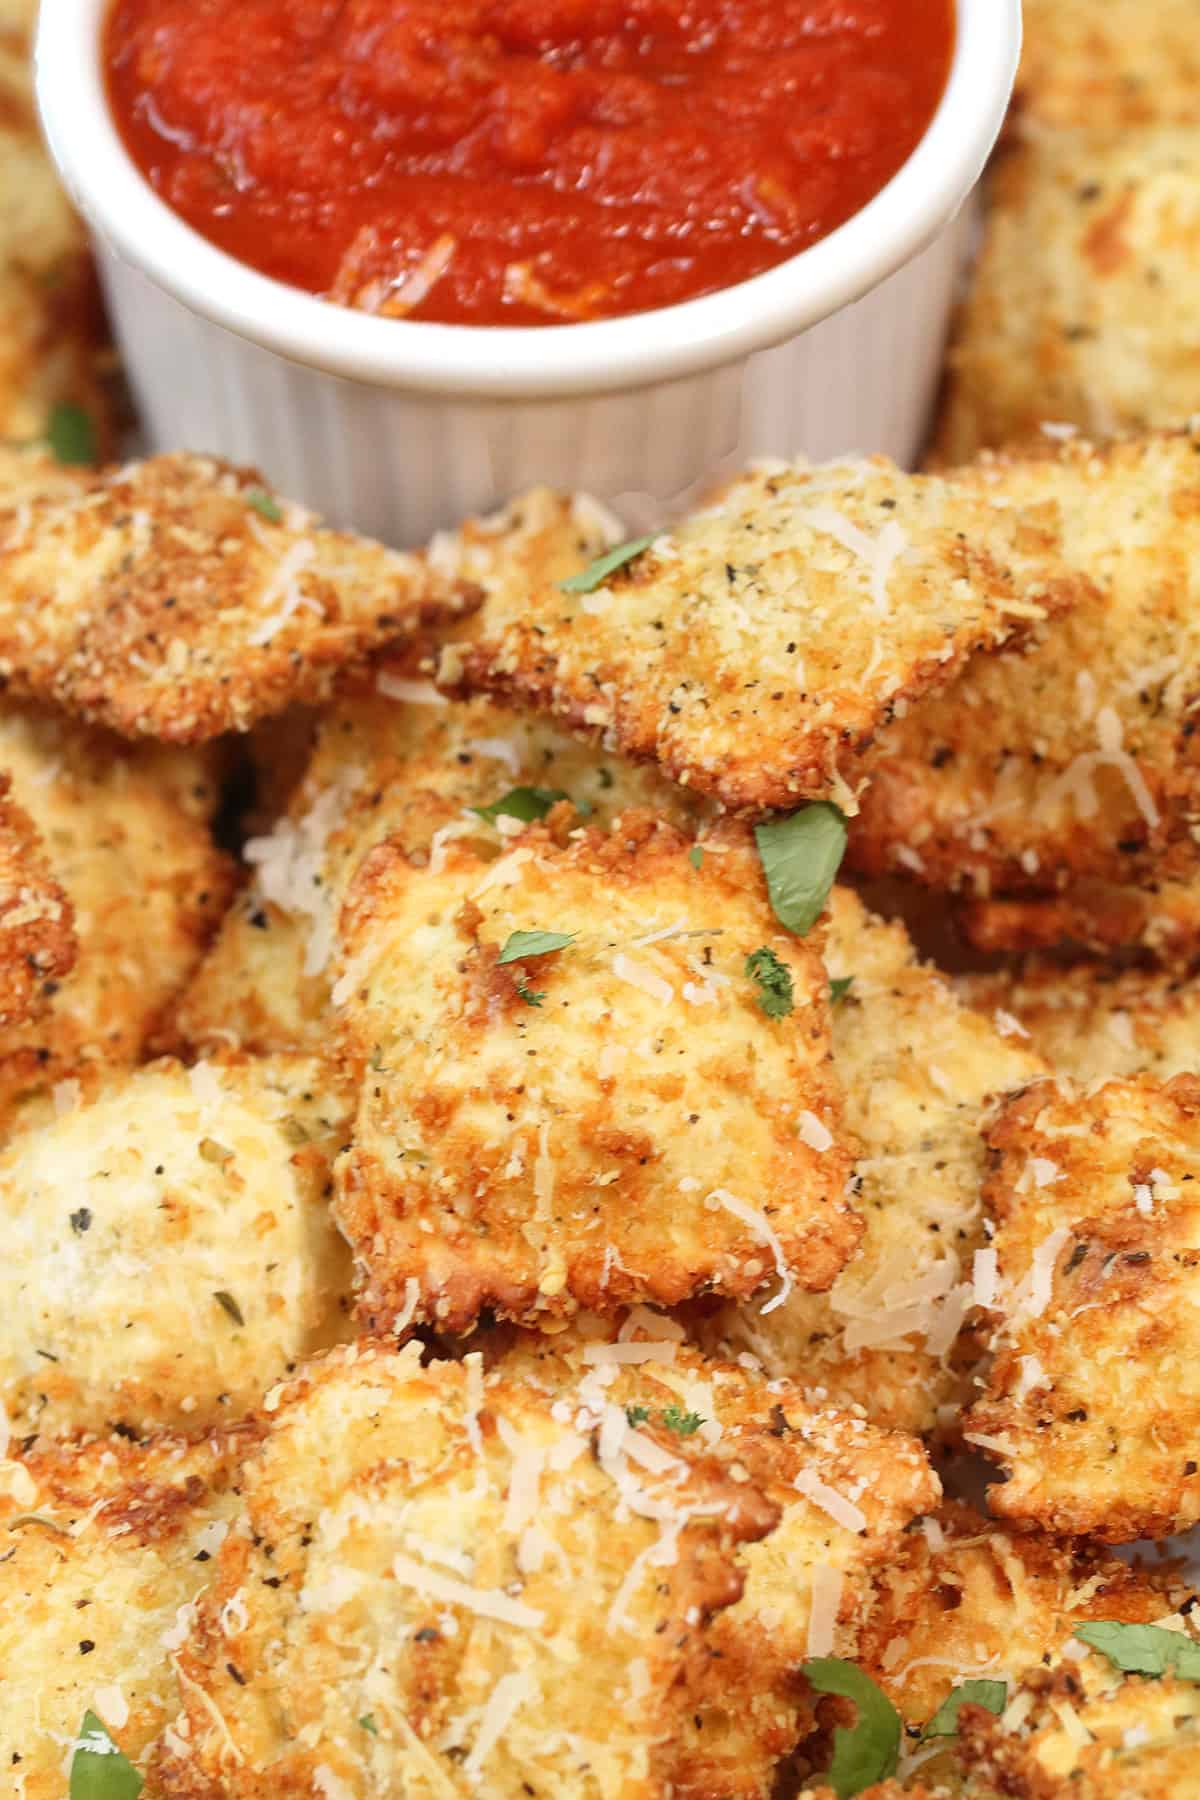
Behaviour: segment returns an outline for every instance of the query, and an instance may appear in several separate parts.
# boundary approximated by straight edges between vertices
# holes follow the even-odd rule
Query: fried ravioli
[[[1036,519],[992,506],[989,496],[936,478],[907,476],[881,458],[864,462],[753,471],[729,485],[706,511],[693,515],[604,578],[583,576],[586,592],[525,580],[529,539],[570,504],[543,493],[524,497],[511,516],[466,526],[459,566],[490,590],[481,609],[443,651],[438,678],[450,689],[477,690],[555,716],[635,758],[654,759],[675,780],[742,812],[793,806],[805,799],[832,798],[851,808],[865,749],[892,713],[945,684],[971,651],[1020,643],[1032,624],[1072,600],[1086,583],[1061,567],[1053,506]],[[490,557],[496,569],[490,583],[478,573]]]
[[[846,1095],[846,1123],[861,1145],[854,1204],[866,1221],[864,1241],[828,1296],[796,1293],[765,1318],[756,1302],[725,1308],[701,1327],[705,1338],[752,1352],[772,1376],[785,1376],[839,1405],[859,1404],[876,1425],[930,1433],[964,1388],[950,1356],[971,1303],[972,1254],[981,1241],[981,1189],[987,1163],[981,1130],[990,1102],[1045,1073],[1041,1059],[959,1003],[947,982],[917,960],[903,927],[873,918],[849,889],[837,888],[831,898],[825,958],[838,998],[833,1009],[833,1067]]]
[[[10,777],[0,772],[0,1027],[28,1021],[45,1003],[45,985],[68,974],[78,957],[72,905],[48,866],[39,834],[27,814],[12,797]]]
[[[13,1800],[62,1800],[86,1712],[94,1712],[125,1756],[143,1771],[151,1748],[180,1705],[173,1660],[194,1602],[211,1573],[211,1562],[237,1508],[232,1483],[254,1432],[243,1430],[191,1439],[165,1434],[139,1446],[114,1437],[0,1463],[0,1707],[0,1758]]]
[[[1066,1081],[1036,1083],[1003,1112],[988,1135],[997,1164],[986,1195],[996,1221],[990,1268],[977,1266],[977,1282],[992,1289],[994,1358],[982,1397],[966,1417],[966,1439],[1002,1465],[1008,1480],[989,1489],[989,1506],[1004,1518],[1060,1534],[1091,1534],[1111,1542],[1166,1535],[1200,1521],[1196,1404],[1200,1355],[1196,1280],[1200,1161],[1200,1080],[1181,1075],[1163,1084],[1144,1076],[1077,1091]]]
[[[54,1092],[60,1115],[47,1125],[13,1132],[0,1156],[0,1208],[7,1248],[0,1275],[0,1402],[21,1434],[166,1427],[200,1429],[242,1416],[288,1365],[339,1336],[350,1269],[327,1206],[330,1164],[344,1139],[347,1099],[315,1058],[201,1063],[190,1071],[168,1060],[101,1081],[92,1096],[70,1082]]]
[[[1200,439],[1178,433],[1099,448],[1080,442],[1029,459],[991,459],[960,476],[1016,507],[1058,502],[1066,558],[1092,576],[1097,592],[1047,629],[1041,644],[1021,659],[977,657],[951,687],[887,729],[875,749],[860,817],[852,823],[850,855],[857,868],[874,875],[898,870],[932,887],[974,893],[1056,893],[1086,877],[1126,884],[1177,876],[1196,862],[1191,823],[1200,805],[1200,789],[1192,701],[1200,641]]]
[[[1019,115],[1047,125],[1116,133],[1129,127],[1172,123],[1200,125],[1200,5],[1194,0],[1101,0],[1024,0],[1024,47],[1018,83]]]
[[[451,706],[405,666],[385,667],[343,697],[321,721],[308,767],[282,818],[244,846],[254,876],[228,913],[217,940],[180,1005],[174,1026],[180,1043],[198,1048],[235,1042],[251,1050],[320,1049],[329,1029],[332,947],[335,921],[347,884],[368,852],[389,836],[414,860],[440,860],[442,844],[468,837],[483,855],[495,855],[520,822],[513,814],[482,817],[478,811],[504,803],[545,810],[559,795],[591,822],[602,825],[630,806],[649,807],[683,827],[698,810],[695,801],[651,769],[628,764],[539,721],[523,719],[482,699]]]
[[[123,734],[192,743],[232,730],[244,731],[260,717],[327,696],[337,671],[424,624],[462,609],[466,599],[436,577],[422,559],[317,526],[313,516],[274,497],[255,475],[207,458],[177,454],[91,474],[78,497],[41,498],[0,508],[0,674],[12,695],[50,702]]]
[[[857,1565],[881,1553],[934,1481],[915,1446],[866,1441],[880,1474],[862,1498],[865,1552],[852,1526],[834,1527],[821,1506],[835,1504],[818,1471],[844,1477],[854,1448],[853,1420],[809,1413],[785,1387],[776,1395],[742,1371],[691,1362],[676,1369],[672,1342],[629,1340],[559,1352],[543,1343],[485,1370],[479,1357],[421,1368],[419,1352],[361,1345],[335,1352],[269,1399],[270,1436],[246,1474],[247,1533],[230,1533],[182,1660],[189,1731],[164,1769],[166,1794],[183,1799],[214,1783],[233,1800],[276,1794],[369,1796],[382,1790],[443,1796],[483,1783],[489,1796],[523,1798],[532,1789],[564,1796],[694,1800],[715,1792],[768,1795],[773,1757],[724,1786],[723,1733],[737,1734],[727,1651],[749,1655],[782,1568],[795,1565],[779,1627],[808,1641],[810,1556]],[[836,1630],[836,1596],[821,1610],[821,1632]],[[701,1396],[712,1410],[706,1421],[683,1409]],[[799,1418],[776,1421],[794,1398]],[[740,1662],[731,1673],[744,1702]]]
[[[948,357],[948,401],[936,440],[939,460],[965,463],[984,448],[1020,441],[1047,421],[1102,438],[1180,424],[1200,410],[1200,375],[1193,312],[1187,301],[1200,280],[1200,105],[1194,126],[1098,136],[1085,132],[1035,132],[1002,155],[992,183],[983,249]]]
[[[439,870],[416,868],[395,843],[378,847],[361,867],[343,912],[345,973],[337,989],[348,1046],[364,1074],[352,1148],[338,1164],[336,1214],[356,1254],[361,1319],[377,1331],[417,1319],[462,1332],[487,1308],[523,1323],[644,1300],[672,1305],[703,1291],[743,1297],[771,1285],[776,1305],[793,1287],[828,1288],[856,1245],[862,1228],[844,1197],[852,1156],[841,1135],[839,1090],[830,1072],[828,988],[816,934],[805,942],[776,924],[750,834],[728,825],[694,856],[688,837],[648,814],[626,813],[609,832],[585,828],[560,847],[545,826],[533,826],[492,862],[454,841]],[[788,1016],[768,1017],[747,960],[766,950],[788,989]]]
[[[1193,879],[1157,882],[1144,889],[1121,888],[1102,883],[1081,883],[1055,898],[978,901],[965,904],[957,916],[957,927],[968,943],[985,952],[1021,952],[1054,949],[1064,945],[1101,956],[1124,950],[1139,950],[1164,965],[1187,964],[1200,955],[1200,881]]]

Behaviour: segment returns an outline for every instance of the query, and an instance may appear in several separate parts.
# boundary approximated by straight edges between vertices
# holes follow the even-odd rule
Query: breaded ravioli
[[[316,1058],[280,1058],[201,1063],[189,1070],[168,1060],[101,1080],[93,1096],[66,1082],[54,1091],[58,1118],[13,1133],[0,1154],[0,1209],[6,1250],[0,1268],[0,1402],[19,1433],[199,1428],[243,1416],[289,1365],[340,1335],[349,1269],[327,1205],[331,1162],[344,1140],[348,1099]]]
[[[327,696],[337,671],[424,624],[460,611],[466,599],[435,575],[424,560],[319,526],[313,515],[274,496],[255,473],[182,452],[91,474],[77,496],[40,498],[0,507],[0,675],[11,694],[49,702],[123,734],[190,743],[248,727],[262,716]]]
[[[1105,1550],[1083,1541],[1065,1542],[1009,1531],[962,1505],[950,1505],[908,1531],[899,1550],[875,1575],[876,1600],[867,1615],[859,1652],[860,1663],[888,1695],[909,1726],[925,1727],[957,1684],[980,1679],[1013,1683],[1029,1668],[1063,1660],[1077,1624],[1095,1619],[1153,1623],[1191,1597],[1189,1588],[1170,1573],[1149,1575],[1134,1569]]]
[[[879,1556],[934,1481],[916,1447],[867,1433],[863,1451],[877,1472],[861,1498],[865,1553],[853,1524],[834,1526],[825,1510],[839,1502],[822,1477],[845,1477],[856,1436],[851,1419],[809,1412],[785,1385],[776,1394],[742,1370],[714,1366],[636,1331],[621,1341],[521,1347],[486,1370],[479,1355],[422,1367],[417,1345],[399,1353],[366,1343],[335,1351],[268,1399],[269,1437],[246,1474],[246,1528],[229,1534],[182,1660],[188,1728],[161,1771],[172,1797],[219,1791],[234,1800],[277,1794],[367,1800],[380,1793],[511,1796],[698,1800],[716,1792],[767,1796],[776,1755],[730,1707],[756,1704],[743,1682],[769,1605],[778,1605],[781,1640],[806,1643],[816,1613],[824,1643],[832,1640],[843,1585],[835,1566]],[[752,1783],[734,1767],[727,1786],[723,1749],[735,1735],[757,1759]],[[812,1557],[829,1559],[822,1602]],[[803,1685],[795,1681],[790,1726],[802,1715]]]
[[[1146,1076],[1077,1090],[1064,1080],[1036,1083],[1002,1113],[988,1135],[996,1164],[986,1197],[996,1219],[994,1243],[976,1281],[994,1290],[993,1360],[982,1397],[966,1417],[966,1439],[1002,1465],[1008,1479],[988,1492],[990,1506],[999,1516],[1056,1533],[1089,1533],[1111,1542],[1169,1534],[1200,1521],[1200,1326],[1197,1313],[1200,1213],[1200,1081],[1188,1074],[1162,1084]]]
[[[981,1189],[987,1163],[982,1128],[990,1103],[1046,1072],[1039,1056],[959,1003],[947,981],[918,961],[902,925],[875,919],[848,888],[836,888],[831,898],[825,959],[833,985],[833,1067],[846,1095],[846,1124],[861,1144],[854,1203],[867,1227],[862,1244],[827,1296],[796,1293],[766,1317],[757,1301],[726,1307],[700,1327],[705,1339],[752,1352],[772,1376],[785,1376],[839,1404],[860,1404],[875,1424],[928,1433],[964,1388],[950,1358],[971,1303],[972,1255],[982,1240]]]
[[[521,824],[566,799],[592,823],[605,824],[629,806],[647,806],[684,827],[697,810],[696,801],[651,769],[613,757],[541,720],[522,718],[483,699],[451,705],[409,668],[386,666],[348,692],[321,720],[311,758],[283,816],[243,847],[253,873],[178,1009],[173,1023],[181,1043],[201,1047],[234,1041],[254,1051],[321,1047],[329,1028],[334,923],[347,885],[368,851],[391,836],[411,859],[438,861],[449,842],[467,837],[483,855],[494,855]]]
[[[1200,125],[1200,4],[1193,0],[1079,0],[1024,0],[1024,46],[1018,84],[1019,116],[1033,118],[1040,124],[1116,133],[1128,127],[1170,123]]]
[[[1066,557],[1091,576],[1096,592],[1047,628],[1042,643],[1021,659],[977,657],[948,689],[888,728],[870,760],[871,781],[851,833],[850,857],[867,873],[899,871],[937,889],[964,889],[980,898],[998,892],[1054,894],[1085,877],[1120,883],[1157,881],[1195,865],[1192,820],[1200,804],[1200,758],[1192,706],[1200,659],[1200,436],[1180,432],[1097,448],[1080,440],[1024,458],[990,458],[959,478],[987,490],[999,506],[1058,505]]]
[[[12,778],[0,771],[0,1027],[29,1020],[45,1003],[45,985],[68,974],[79,953],[71,904],[49,866],[39,834],[28,814],[12,797]]]
[[[213,1559],[237,1509],[233,1485],[254,1431],[242,1429],[193,1439],[164,1433],[139,1446],[107,1436],[80,1447],[57,1448],[0,1465],[0,1742],[6,1793],[18,1800],[63,1800],[87,1713],[93,1713],[122,1754],[143,1772],[152,1746],[179,1709],[180,1697],[173,1666],[194,1602],[212,1572]]]
[[[959,985],[963,998],[978,1009],[1016,1021],[1053,1070],[1083,1084],[1146,1073],[1160,1080],[1200,1070],[1200,982],[1190,972],[1116,967],[1087,962],[1064,965],[1049,958],[1031,958],[1017,969],[963,978]]]
[[[214,846],[209,823],[219,796],[210,754],[148,745],[135,746],[43,711],[0,705],[0,768],[10,776],[12,800],[31,818],[74,916],[79,955],[73,970],[41,980],[32,1021],[0,1026],[0,1104],[74,1074],[81,1065],[135,1062],[200,956],[227,903],[232,878],[227,860]]]
[[[913,477],[880,458],[813,468],[780,464],[743,475],[709,505],[605,574],[599,563],[566,584],[526,580],[529,540],[570,503],[539,492],[516,503],[511,515],[465,526],[458,568],[488,590],[483,606],[442,652],[438,679],[449,688],[478,689],[555,716],[635,758],[655,759],[672,778],[741,812],[795,806],[799,800],[831,797],[851,808],[864,750],[895,711],[946,683],[971,651],[1019,643],[1032,625],[1071,600],[1087,584],[1062,568],[1053,506],[1034,519],[935,477]],[[497,566],[491,582],[475,573],[490,560]]]
[[[1021,440],[1045,422],[1076,427],[1099,438],[1180,424],[1200,410],[1200,372],[1192,310],[1187,299],[1200,280],[1200,103],[1194,124],[1102,136],[1090,131],[1031,132],[1002,155],[991,183],[983,248],[949,353],[947,402],[936,439],[939,458],[965,463],[982,449]]]
[[[1187,964],[1200,954],[1200,880],[1163,880],[1137,890],[1098,882],[1082,882],[1057,897],[966,902],[956,917],[957,928],[970,944],[986,952],[1021,952],[1054,949],[1065,945],[1102,956],[1121,950],[1136,950],[1165,965]]]
[[[487,1308],[522,1323],[647,1299],[669,1305],[707,1291],[779,1304],[794,1287],[828,1288],[856,1246],[862,1227],[844,1195],[853,1159],[841,1132],[841,1094],[830,1070],[828,985],[816,934],[805,941],[778,927],[749,832],[728,824],[697,852],[684,834],[647,813],[625,813],[609,831],[585,827],[560,846],[546,826],[532,826],[494,861],[455,840],[438,868],[416,866],[394,842],[378,847],[361,867],[343,911],[345,973],[337,988],[347,1045],[363,1076],[352,1147],[337,1165],[337,1217],[356,1254],[361,1319],[377,1331],[415,1320],[462,1332]],[[771,1017],[756,972],[765,962],[773,984]]]

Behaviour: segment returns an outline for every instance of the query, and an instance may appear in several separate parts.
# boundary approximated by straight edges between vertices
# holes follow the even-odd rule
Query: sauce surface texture
[[[301,288],[383,315],[475,324],[546,325],[647,311],[729,286],[789,258],[842,224],[886,184],[922,137],[944,89],[955,38],[952,0],[440,0],[114,0],[104,45],[112,108],[129,152],[164,200],[206,237],[248,265]]]

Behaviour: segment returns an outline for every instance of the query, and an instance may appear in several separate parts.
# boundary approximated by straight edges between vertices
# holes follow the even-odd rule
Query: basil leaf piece
[[[775,1020],[790,1015],[794,1009],[794,991],[791,973],[786,964],[769,948],[764,946],[745,958],[745,972],[759,987],[759,1005],[766,1016]]]
[[[847,1800],[876,1783],[890,1778],[897,1770],[902,1732],[901,1716],[877,1685],[856,1664],[837,1658],[816,1658],[801,1665],[801,1672],[819,1693],[839,1695],[855,1703],[858,1717],[854,1728],[837,1727],[834,1732],[834,1750],[831,1764],[825,1778],[840,1800]]]
[[[659,534],[655,533],[622,544],[597,558],[583,570],[559,583],[561,591],[572,594],[588,594],[602,586],[608,577],[633,560],[651,546]]]
[[[120,1750],[97,1715],[89,1709],[84,1715],[70,1767],[69,1782],[69,1800],[136,1800],[143,1787],[143,1777]]]
[[[692,848],[689,852],[689,861],[691,865],[695,870],[699,871],[703,868],[704,858],[704,847],[697,845]]]
[[[488,823],[495,824],[499,816],[509,816],[526,823],[535,822],[545,818],[556,803],[569,797],[563,790],[524,786],[520,786],[512,789],[501,798],[485,807],[473,807],[468,809]]]
[[[959,1709],[966,1704],[977,1705],[998,1716],[1007,1704],[1007,1682],[997,1680],[978,1679],[965,1681],[953,1689],[926,1725],[921,1735],[923,1740],[941,1737],[953,1737],[957,1735]]]
[[[852,975],[847,977],[831,979],[829,986],[831,1006],[838,1006],[845,1000],[853,986],[856,977]]]
[[[755,836],[773,910],[780,923],[800,937],[806,936],[822,913],[847,848],[846,818],[838,807],[828,801],[811,804],[790,816],[756,825]]]
[[[89,414],[81,407],[71,404],[59,404],[52,409],[47,425],[46,442],[59,463],[69,465],[94,465],[98,459],[98,448],[95,427]]]
[[[570,945],[577,935],[536,930],[511,932],[498,957],[498,966],[559,951]]]
[[[284,515],[279,505],[272,495],[262,489],[247,490],[245,497],[248,505],[270,523],[282,523]]]
[[[1200,1646],[1182,1634],[1151,1625],[1125,1623],[1114,1621],[1093,1621],[1075,1627],[1073,1636],[1103,1654],[1119,1671],[1157,1677],[1172,1674],[1183,1680],[1200,1682]]]

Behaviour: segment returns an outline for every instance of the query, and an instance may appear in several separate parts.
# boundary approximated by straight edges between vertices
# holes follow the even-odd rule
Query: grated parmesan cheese
[[[713,1189],[704,1203],[710,1211],[720,1206],[751,1229],[771,1251],[781,1283],[779,1292],[759,1309],[764,1316],[783,1304],[793,1290],[794,1283],[784,1255],[782,1245],[766,1215],[723,1188]]]
[[[530,1700],[538,1689],[535,1679],[528,1670],[507,1673],[498,1680],[485,1706],[474,1745],[462,1768],[464,1779],[472,1786],[477,1785],[485,1762],[508,1729],[518,1710]]]
[[[544,1621],[544,1613],[497,1589],[478,1589],[438,1570],[431,1570],[421,1563],[398,1552],[393,1560],[391,1573],[397,1582],[427,1598],[462,1607],[481,1617],[525,1629],[539,1629]]]
[[[844,1581],[843,1572],[826,1565],[818,1565],[811,1571],[811,1589],[810,1612],[807,1635],[807,1650],[809,1657],[824,1657],[832,1654],[841,1604]]]
[[[620,952],[612,960],[612,973],[620,980],[663,1004],[670,1003],[674,998],[674,989],[672,985],[652,970],[628,957],[624,952]]]
[[[857,1533],[865,1531],[867,1527],[867,1517],[856,1504],[827,1483],[814,1470],[806,1469],[800,1471],[793,1480],[795,1490],[813,1503],[844,1529]]]
[[[443,707],[449,704],[448,700],[431,682],[415,680],[398,676],[384,669],[376,677],[376,689],[381,696],[409,704],[436,707]]]

